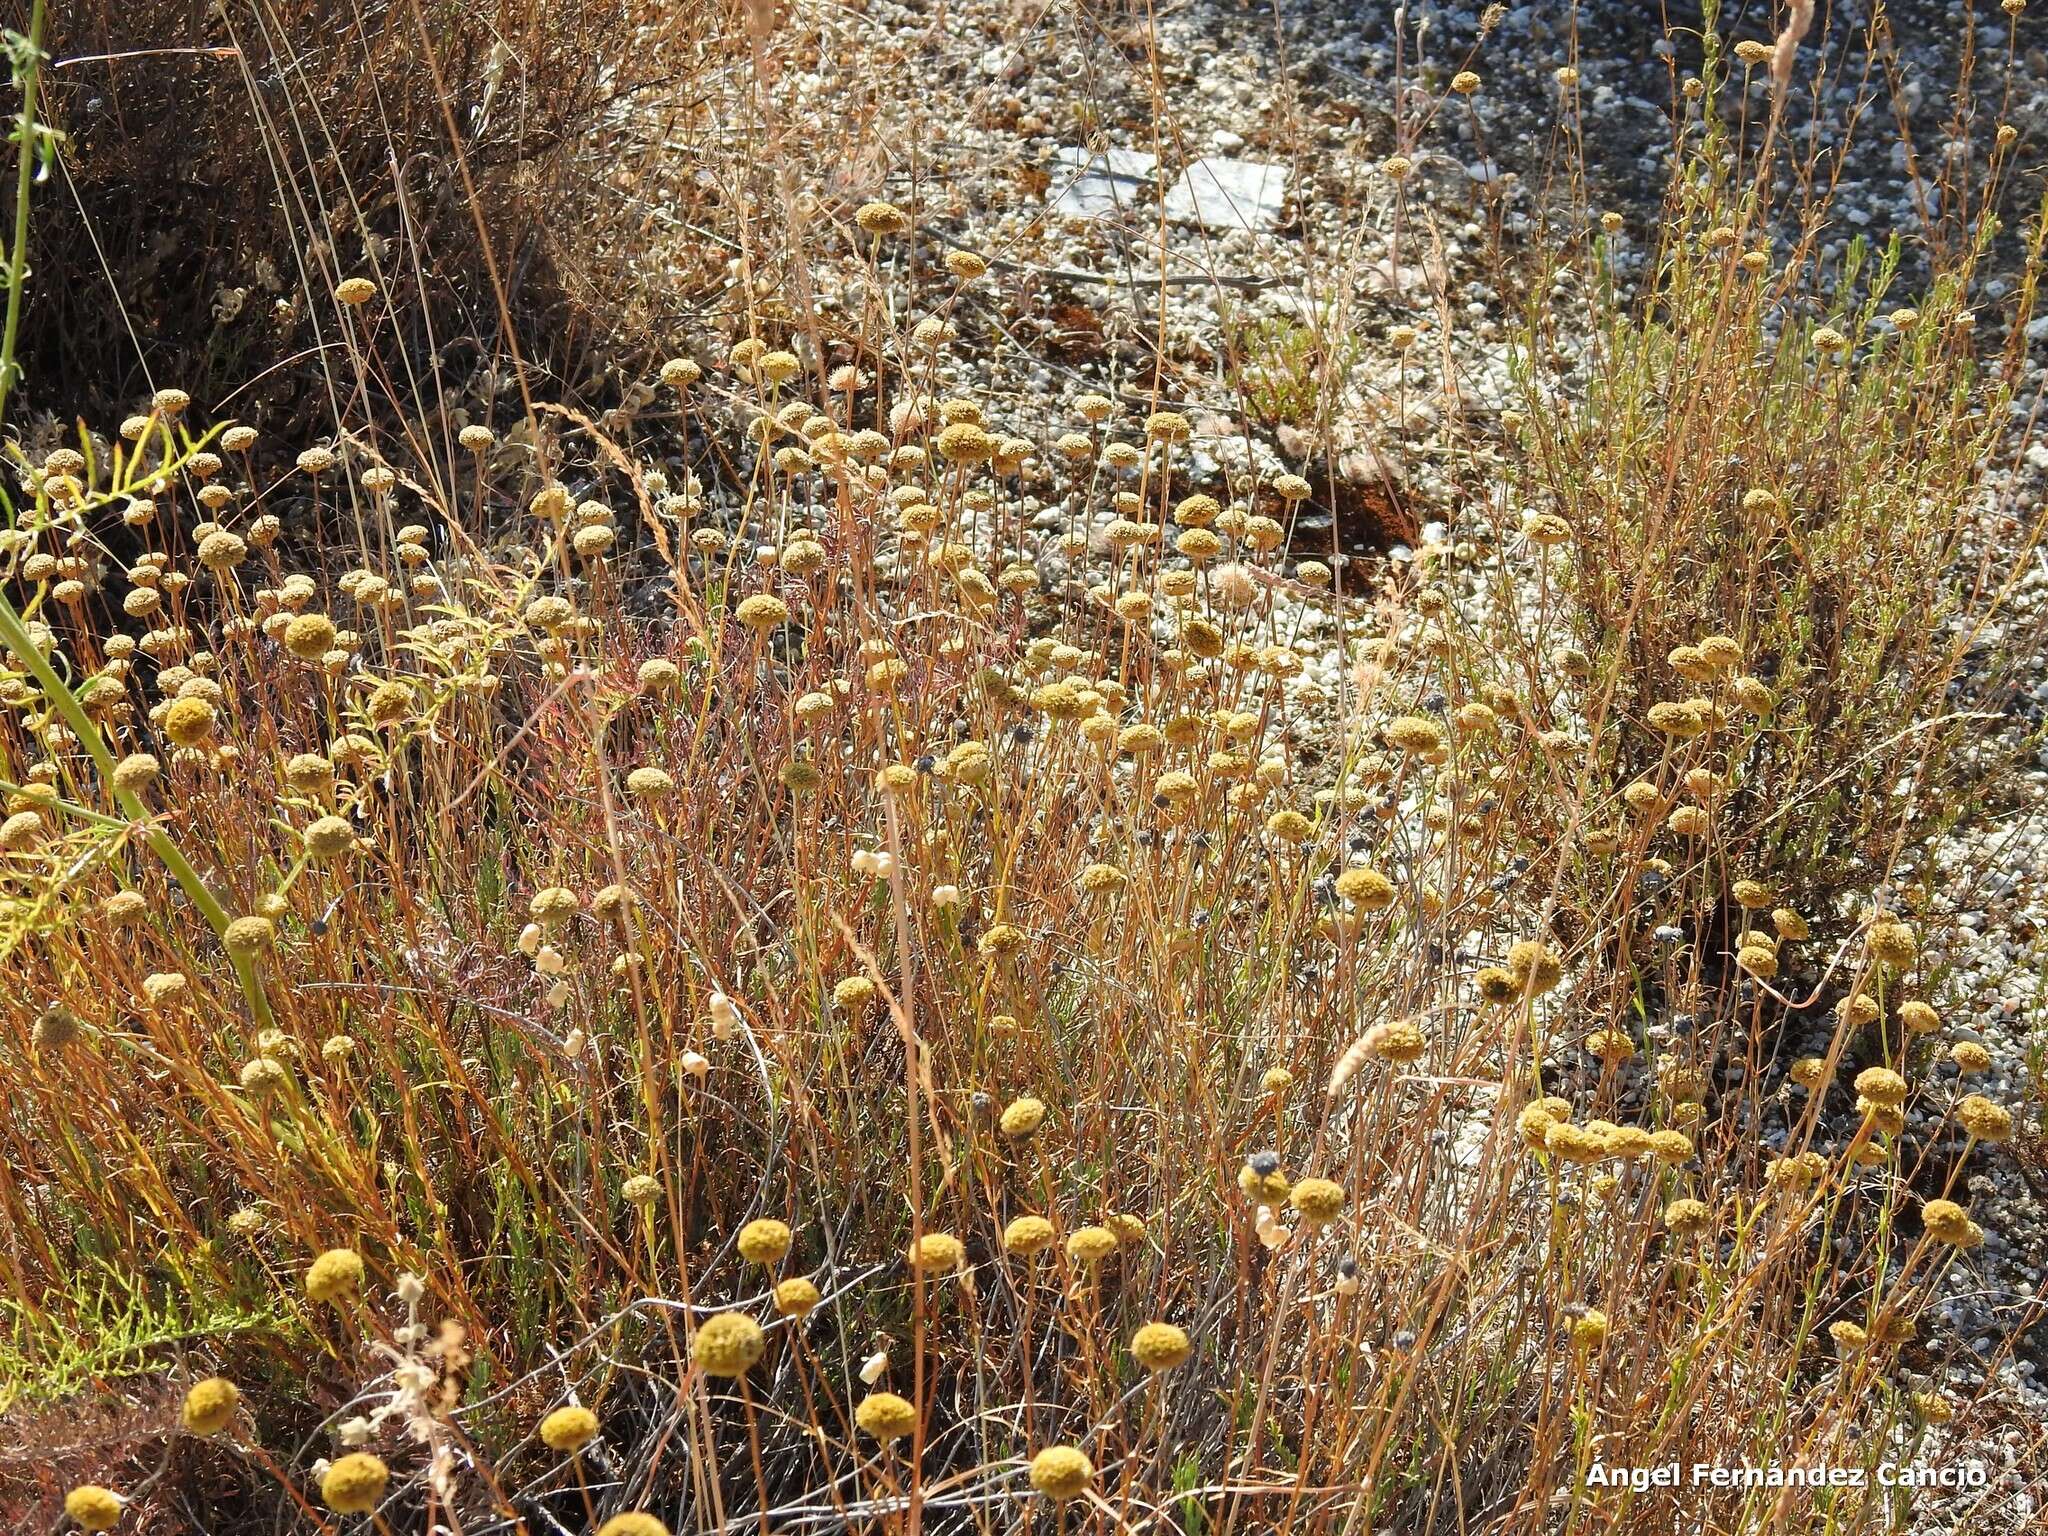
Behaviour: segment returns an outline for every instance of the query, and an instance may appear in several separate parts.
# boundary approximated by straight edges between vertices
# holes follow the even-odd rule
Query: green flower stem
[[[27,274],[27,250],[31,194],[36,156],[35,108],[40,71],[44,0],[34,0],[26,40],[30,59],[21,74],[22,106],[18,121],[18,159],[13,238],[6,259],[7,300],[4,335],[0,335],[0,419],[4,419],[5,406],[13,381],[21,307]]]

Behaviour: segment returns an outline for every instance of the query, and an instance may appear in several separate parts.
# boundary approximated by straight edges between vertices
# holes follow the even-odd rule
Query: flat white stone
[[[1221,231],[1263,231],[1277,225],[1284,208],[1288,172],[1282,166],[1210,155],[1191,163],[1165,196],[1165,209],[1169,217]]]
[[[1150,184],[1158,161],[1154,155],[1115,147],[1099,154],[1078,146],[1062,146],[1055,151],[1048,200],[1052,212],[1069,218],[1094,219],[1130,210]]]

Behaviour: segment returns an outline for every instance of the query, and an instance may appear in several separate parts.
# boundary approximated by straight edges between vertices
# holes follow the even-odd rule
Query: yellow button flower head
[[[1031,1460],[1029,1474],[1032,1485],[1042,1495],[1055,1502],[1067,1502],[1080,1497],[1094,1481],[1095,1467],[1085,1453],[1073,1446],[1054,1446],[1041,1451]]]
[[[745,1374],[762,1356],[766,1344],[762,1332],[752,1318],[737,1312],[723,1312],[706,1319],[698,1328],[692,1348],[692,1359],[705,1374],[721,1377],[737,1377]]]
[[[1396,892],[1392,881],[1380,871],[1369,867],[1359,866],[1344,870],[1336,879],[1335,887],[1338,894],[1365,911],[1380,911],[1391,905],[1395,898]]]
[[[1435,721],[1423,716],[1404,716],[1391,721],[1383,732],[1389,745],[1405,753],[1424,754],[1435,751],[1443,745],[1443,731]]]
[[[1923,1001],[1912,1000],[1899,1005],[1899,1019],[1907,1034],[1920,1034],[1931,1033],[1940,1027],[1940,1018],[1936,1010]]]
[[[1660,1163],[1675,1164],[1687,1161],[1693,1156],[1694,1148],[1691,1138],[1681,1131],[1667,1129],[1653,1132],[1650,1139],[1650,1152]]]
[[[910,219],[902,209],[886,201],[870,201],[856,210],[855,221],[859,228],[871,236],[880,237],[901,234],[910,228]]]
[[[610,1518],[599,1527],[596,1536],[671,1536],[669,1529],[659,1518],[644,1512],[634,1511],[619,1514]]]
[[[1778,957],[1775,952],[1763,944],[1744,946],[1737,951],[1736,960],[1737,966],[1746,973],[1766,982],[1776,977],[1779,967]]]
[[[1290,1202],[1301,1215],[1305,1223],[1313,1227],[1321,1227],[1335,1220],[1341,1212],[1346,1200],[1345,1192],[1339,1184],[1326,1178],[1310,1177],[1295,1184],[1290,1194]]]
[[[301,613],[291,618],[283,630],[283,644],[291,654],[303,660],[318,661],[335,647],[337,630],[333,620],[323,613]]]
[[[778,1263],[789,1251],[792,1239],[791,1229],[779,1220],[764,1218],[749,1222],[739,1233],[738,1247],[742,1256],[751,1262],[766,1267]]]
[[[233,1419],[239,1399],[239,1392],[233,1382],[221,1377],[211,1377],[197,1382],[188,1390],[181,1409],[181,1422],[187,1431],[196,1435],[211,1436],[226,1428]]]
[[[735,611],[735,616],[743,626],[758,633],[764,633],[780,626],[789,619],[790,611],[786,603],[772,595],[760,592],[741,601]]]
[[[1561,979],[1562,967],[1560,958],[1544,944],[1534,940],[1521,940],[1511,947],[1506,958],[1506,968],[1521,990],[1531,995],[1545,993],[1555,988]]]
[[[910,1247],[906,1256],[911,1267],[923,1271],[945,1273],[958,1269],[964,1258],[964,1248],[958,1238],[944,1232],[929,1232],[921,1235]]]
[[[1069,1238],[1066,1245],[1068,1256],[1083,1266],[1093,1266],[1108,1258],[1118,1246],[1115,1233],[1100,1225],[1089,1225],[1076,1230]]]
[[[1694,1236],[1707,1230],[1712,1220],[1711,1209],[1698,1199],[1682,1198],[1670,1202],[1665,1208],[1663,1216],[1666,1227],[1680,1237]]]
[[[918,1416],[915,1407],[905,1399],[893,1393],[880,1392],[867,1395],[856,1407],[855,1418],[857,1426],[876,1440],[885,1442],[909,1436],[916,1426]]]
[[[165,735],[175,744],[182,747],[194,747],[206,741],[214,732],[216,717],[213,707],[205,698],[186,695],[175,700],[163,714],[162,724]]]
[[[1874,924],[1869,932],[1868,942],[1871,955],[1882,964],[1894,970],[1904,970],[1912,965],[1917,955],[1917,943],[1910,927],[1898,921],[1885,921]]]
[[[371,1512],[382,1497],[389,1478],[388,1467],[379,1457],[365,1453],[352,1453],[339,1458],[330,1465],[321,1482],[321,1497],[328,1507],[339,1513],[358,1514]]]
[[[1980,1141],[1997,1144],[2009,1141],[2013,1134],[2013,1118],[2010,1111],[1981,1094],[1972,1093],[1956,1104],[1956,1118],[1968,1134]]]
[[[1027,1140],[1038,1132],[1046,1118],[1047,1109],[1043,1101],[1034,1097],[1020,1097],[1006,1106],[999,1119],[999,1128],[1006,1137],[1015,1140]]]
[[[1251,1154],[1239,1170],[1238,1181],[1240,1189],[1249,1199],[1276,1206],[1287,1199],[1292,1189],[1292,1182],[1284,1171],[1278,1152],[1262,1149]]]
[[[779,1283],[774,1289],[774,1306],[779,1315],[800,1318],[806,1316],[819,1305],[822,1298],[815,1284],[806,1277],[793,1277]]]
[[[1173,1369],[1183,1363],[1191,1352],[1191,1343],[1185,1331],[1170,1323],[1154,1322],[1143,1325],[1133,1334],[1130,1347],[1133,1357],[1149,1371],[1156,1373]]]
[[[118,1522],[122,1507],[120,1496],[103,1486],[88,1484],[72,1488],[65,1498],[65,1514],[84,1531],[97,1532],[109,1530]]]
[[[1027,1256],[1041,1252],[1052,1244],[1056,1235],[1054,1228],[1043,1216],[1025,1215],[1013,1219],[1006,1227],[1003,1234],[1003,1244],[1005,1251],[1014,1255]]]
[[[579,1405],[569,1405],[554,1410],[543,1419],[539,1427],[540,1438],[547,1447],[559,1453],[570,1454],[577,1452],[597,1436],[600,1426],[596,1416],[589,1408]]]
[[[354,1294],[359,1287],[364,1274],[364,1263],[360,1256],[351,1249],[335,1248],[324,1252],[317,1256],[306,1273],[305,1286],[308,1297],[316,1303],[336,1304]]]
[[[321,863],[331,862],[352,852],[355,847],[355,833],[349,822],[338,816],[322,816],[308,826],[304,834],[304,844],[309,856]]]
[[[1939,1242],[1960,1245],[1964,1244],[1974,1224],[1960,1205],[1945,1199],[1936,1199],[1927,1202],[1923,1209],[1923,1224],[1928,1235]]]

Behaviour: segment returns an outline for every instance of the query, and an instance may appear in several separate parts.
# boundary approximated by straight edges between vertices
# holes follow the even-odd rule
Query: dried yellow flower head
[[[343,1514],[366,1514],[375,1509],[388,1483],[389,1472],[385,1463],[374,1455],[359,1452],[341,1456],[330,1465],[321,1482],[321,1497],[330,1509]]]
[[[1345,1192],[1340,1185],[1326,1178],[1310,1177],[1295,1183],[1288,1199],[1309,1227],[1320,1227],[1334,1221],[1341,1212],[1346,1200]]]
[[[1949,1058],[1962,1075],[1977,1075],[1988,1071],[1992,1063],[1989,1051],[1980,1043],[1973,1041],[1959,1041],[1949,1050]]]
[[[365,1270],[363,1259],[351,1249],[337,1248],[325,1251],[316,1257],[306,1274],[305,1289],[309,1298],[317,1303],[336,1304],[354,1294],[360,1286]]]
[[[793,1277],[779,1282],[772,1293],[775,1309],[780,1316],[801,1318],[809,1315],[823,1300],[815,1284],[807,1277]]]
[[[742,1313],[728,1311],[716,1314],[699,1325],[691,1350],[693,1362],[707,1375],[730,1378],[744,1375],[763,1356],[765,1342],[761,1329],[752,1318]]]
[[[210,1377],[195,1383],[187,1392],[180,1410],[181,1423],[188,1432],[202,1436],[216,1435],[232,1422],[240,1397],[239,1391],[233,1382],[223,1377]]]
[[[86,1484],[72,1488],[67,1494],[64,1503],[65,1515],[82,1529],[89,1532],[99,1532],[111,1529],[119,1520],[123,1505],[120,1496],[100,1485]]]
[[[1881,964],[1895,970],[1904,970],[1912,965],[1917,956],[1917,943],[1911,928],[1901,922],[1887,920],[1873,924],[1866,939],[1871,955]]]
[[[1078,1229],[1069,1236],[1065,1248],[1069,1257],[1083,1266],[1093,1266],[1107,1259],[1119,1246],[1115,1233],[1102,1225],[1089,1225]]]
[[[1003,1245],[1006,1252],[1019,1256],[1029,1256],[1045,1250],[1055,1241],[1056,1233],[1049,1221],[1038,1215],[1023,1215],[1010,1221],[1003,1232]]]
[[[770,1218],[761,1218],[748,1223],[742,1228],[737,1241],[739,1252],[748,1261],[766,1267],[780,1262],[788,1254],[792,1241],[792,1232],[784,1222]]]
[[[1668,1203],[1663,1212],[1663,1219],[1667,1228],[1680,1237],[1696,1236],[1706,1231],[1712,1223],[1712,1213],[1708,1206],[1697,1199],[1681,1198]]]
[[[758,593],[743,599],[734,610],[735,617],[741,625],[757,633],[765,633],[786,623],[791,615],[788,605],[781,599],[770,594]]]
[[[905,233],[910,227],[910,217],[899,207],[891,203],[877,200],[863,204],[855,212],[855,222],[862,231],[877,238]]]
[[[1935,1199],[1927,1202],[1923,1209],[1923,1226],[1930,1237],[1937,1241],[1957,1246],[1975,1246],[1968,1241],[1976,1227],[1961,1206],[1946,1199]]]
[[[918,1418],[916,1409],[910,1402],[893,1393],[879,1392],[864,1397],[855,1409],[855,1421],[860,1429],[876,1440],[885,1442],[906,1437],[914,1431]]]
[[[2009,1141],[2013,1135],[2014,1121],[2010,1111],[1982,1095],[1973,1093],[1959,1100],[1955,1109],[1957,1121],[1969,1135],[1982,1142],[1997,1144]]]
[[[1148,1371],[1158,1373],[1176,1368],[1186,1360],[1191,1352],[1191,1343],[1185,1331],[1170,1323],[1154,1322],[1143,1325],[1133,1334],[1130,1345],[1132,1356]]]
[[[1029,1469],[1029,1481],[1040,1494],[1057,1503],[1068,1502],[1082,1496],[1094,1482],[1095,1468],[1085,1453],[1073,1446],[1055,1446],[1042,1450],[1033,1457]]]
[[[538,1431],[540,1439],[550,1449],[563,1454],[573,1454],[595,1439],[599,1431],[599,1422],[592,1410],[580,1405],[568,1405],[551,1411],[542,1421]]]
[[[182,747],[197,747],[212,736],[216,722],[215,709],[206,699],[195,696],[185,696],[174,700],[165,711],[161,721],[164,734],[176,745]]]
[[[1359,866],[1346,869],[1336,878],[1335,887],[1338,894],[1364,911],[1381,911],[1392,904],[1396,895],[1394,884],[1386,875],[1371,867]]]
[[[1424,755],[1439,750],[1443,744],[1443,730],[1435,721],[1423,716],[1403,716],[1389,722],[1383,733],[1389,745],[1405,753]]]
[[[1421,1058],[1427,1050],[1427,1040],[1418,1022],[1413,1017],[1378,1021],[1361,1038],[1361,1044],[1366,1054],[1399,1064],[1411,1063]]]
[[[964,1260],[964,1247],[958,1238],[944,1232],[929,1232],[921,1235],[907,1250],[907,1261],[913,1269],[937,1273],[948,1273],[958,1269]]]
[[[999,1128],[1004,1135],[1014,1140],[1025,1140],[1035,1135],[1041,1127],[1048,1109],[1041,1099],[1026,1096],[1018,1098],[1005,1107],[999,1119]]]
[[[1532,996],[1549,992],[1559,984],[1562,976],[1561,958],[1547,946],[1536,940],[1521,940],[1511,947],[1506,958],[1506,969],[1515,981],[1518,992]]]

